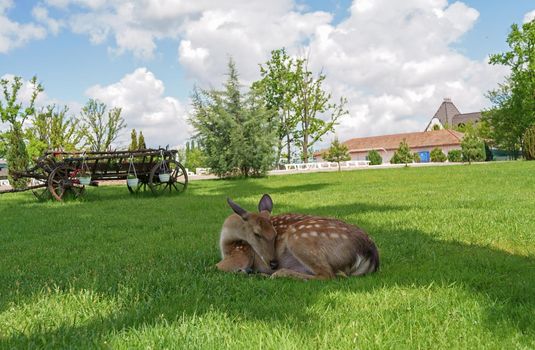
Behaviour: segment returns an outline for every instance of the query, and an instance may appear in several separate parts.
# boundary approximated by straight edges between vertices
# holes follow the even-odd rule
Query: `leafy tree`
[[[509,151],[515,159],[518,157],[525,132],[529,126],[535,123],[535,20],[532,21],[524,24],[520,27],[516,24],[512,25],[507,40],[510,50],[503,53],[495,54],[490,56],[490,64],[497,64],[509,67],[511,72],[504,83],[499,84],[498,88],[489,92],[488,97],[494,106],[483,114],[484,118],[491,127],[491,134],[497,145]]]
[[[440,148],[437,147],[433,149],[430,154],[430,158],[432,162],[445,162],[447,158],[447,157]]]
[[[277,152],[275,158],[275,164],[279,164],[282,154],[282,149],[287,149],[285,154],[287,163],[291,163],[291,148],[294,141],[294,133],[299,121],[294,109],[294,102],[297,91],[297,76],[295,70],[295,61],[289,57],[284,48],[271,51],[271,59],[259,67],[262,79],[252,84],[254,88],[262,97],[265,102],[266,108],[274,112],[276,116],[277,138]]]
[[[418,152],[414,152],[413,155],[413,161],[416,163],[420,163],[421,161],[421,160],[420,156]]]
[[[31,122],[31,126],[26,129],[26,138],[28,141],[28,152],[31,158],[36,158],[40,156],[47,150],[58,150],[73,151],[77,149],[82,140],[83,134],[79,126],[78,120],[74,117],[67,118],[68,107],[58,108],[54,105],[49,105],[33,115]]]
[[[125,121],[121,116],[121,108],[114,107],[106,113],[107,106],[103,103],[94,99],[90,99],[82,109],[81,114],[81,120],[84,126],[84,134],[85,140],[92,151],[105,151],[109,149],[111,145],[117,138],[121,130],[126,127]]]
[[[333,131],[336,124],[340,117],[349,113],[345,108],[347,101],[343,96],[338,103],[332,103],[331,100],[332,95],[324,90],[322,85],[326,77],[321,71],[316,78],[308,68],[308,58],[301,58],[296,61],[295,69],[297,89],[294,105],[295,114],[299,121],[298,129],[295,133],[296,144],[301,148],[301,156],[304,162],[308,162],[309,154],[309,149],[327,133]],[[324,114],[330,115],[330,120],[326,121],[319,117]]]
[[[461,150],[452,150],[448,152],[448,161],[451,162],[462,162],[462,154]]]
[[[211,168],[212,172],[221,177],[225,176],[240,175],[245,176],[265,174],[273,161],[273,149],[275,145],[276,137],[273,122],[273,113],[266,109],[264,103],[253,88],[249,93],[241,93],[237,70],[231,58],[228,64],[228,78],[222,91],[194,89],[192,97],[193,114],[190,118],[190,122],[197,132],[196,139],[202,144],[206,159],[207,166]]]
[[[377,150],[373,150],[368,152],[367,158],[370,162],[370,165],[381,165],[383,160],[381,156]]]
[[[472,132],[467,132],[463,138],[461,144],[463,159],[464,161],[468,161],[470,165],[472,161],[485,161],[485,150],[483,141],[476,135]]]
[[[139,133],[139,137],[137,145],[139,150],[143,150],[147,149],[146,142],[145,144],[145,139],[143,134],[141,130]]]
[[[18,101],[18,94],[22,86],[22,77],[14,77],[10,83],[7,79],[0,80],[0,84],[2,88],[2,99],[0,99],[0,120],[9,126],[7,133],[6,143],[7,147],[6,158],[10,170],[9,181],[13,188],[21,188],[25,187],[27,183],[26,179],[15,179],[12,173],[24,171],[29,166],[29,157],[24,139],[24,134],[23,127],[26,120],[35,113],[35,101],[38,95],[44,90],[41,84],[37,82],[35,75],[30,81],[32,88],[32,92],[29,103],[23,108],[22,102]]]
[[[5,133],[0,132],[0,158],[4,158],[6,156],[7,150],[7,142],[8,134],[7,132]]]
[[[408,167],[408,163],[412,163],[413,159],[413,155],[405,139],[400,143],[399,147],[395,152],[390,162],[394,164],[404,164]]]
[[[132,129],[131,134],[131,140],[130,144],[128,148],[129,151],[134,151],[139,149],[138,144],[138,138],[137,133],[135,129]]]
[[[349,154],[347,145],[339,142],[338,138],[335,138],[330,147],[323,155],[323,159],[324,159],[330,162],[336,162],[338,165],[338,171],[341,171],[341,167],[340,163],[343,161],[347,161],[351,159]]]

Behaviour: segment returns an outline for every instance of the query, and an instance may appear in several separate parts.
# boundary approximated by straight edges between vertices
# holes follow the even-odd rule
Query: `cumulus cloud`
[[[41,26],[31,23],[22,24],[12,20],[8,17],[7,12],[14,4],[12,0],[0,0],[0,53],[6,53],[15,48],[20,47],[32,40],[42,39],[46,37],[46,29]]]
[[[320,11],[309,11],[292,0],[254,1],[247,0],[193,1],[178,0],[138,1],[116,0],[44,0],[43,5],[62,10],[65,15],[63,23],[74,32],[87,35],[92,43],[110,45],[110,51],[119,54],[129,53],[145,59],[154,57],[160,39],[171,39],[177,42],[177,59],[188,76],[202,86],[218,86],[224,78],[228,56],[235,58],[242,82],[249,83],[259,77],[258,64],[266,61],[272,49],[284,47],[293,55],[309,54],[313,71],[322,71],[327,75],[326,86],[337,97],[348,97],[350,115],[342,120],[338,130],[340,139],[367,135],[422,130],[444,97],[451,97],[462,112],[478,111],[487,106],[486,91],[495,87],[507,72],[503,67],[487,65],[487,60],[473,60],[452,47],[475,25],[479,15],[477,10],[459,1],[437,0],[354,0],[347,18],[335,25],[331,14]],[[177,99],[165,95],[163,83],[145,68],[140,68],[114,84],[89,88],[87,94],[109,104],[122,106],[130,128],[142,129],[152,144],[176,144],[187,137],[188,129],[184,120],[185,109]],[[33,14],[52,31],[54,27],[47,12],[37,8]],[[535,13],[530,11],[524,19],[532,18]],[[2,47],[2,35],[0,35],[0,52]],[[0,14],[5,11],[0,5]]]
[[[88,97],[97,99],[105,103],[109,108],[116,107],[122,107],[122,114],[127,124],[127,130],[123,133],[118,141],[119,145],[129,145],[129,133],[132,128],[143,132],[148,146],[161,146],[183,144],[189,137],[190,131],[186,119],[186,111],[184,107],[176,98],[165,96],[165,88],[163,82],[155,77],[147,68],[138,68],[133,72],[124,76],[119,82],[105,86],[96,85],[87,89],[86,93]]]
[[[534,10],[525,14],[524,19],[523,17],[523,22],[526,23],[530,22],[535,19],[535,10]]]

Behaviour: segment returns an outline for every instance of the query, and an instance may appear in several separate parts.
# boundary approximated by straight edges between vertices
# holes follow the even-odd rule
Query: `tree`
[[[493,104],[492,108],[483,114],[484,119],[491,125],[491,133],[498,146],[502,147],[509,151],[516,160],[522,145],[525,132],[535,121],[535,19],[530,22],[525,23],[520,27],[516,24],[512,25],[507,40],[510,50],[503,53],[495,54],[490,56],[490,64],[508,66],[511,72],[504,83],[499,84],[498,88],[489,92],[488,97]]]
[[[32,159],[39,157],[47,150],[58,150],[73,151],[77,149],[83,137],[82,129],[79,126],[78,120],[74,117],[67,118],[68,107],[59,108],[54,105],[49,105],[32,116],[31,125],[25,132],[28,143],[28,153]]]
[[[139,149],[138,144],[138,139],[137,134],[135,129],[132,129],[131,134],[131,141],[128,149],[131,151],[134,151]]]
[[[415,152],[411,155],[413,156],[413,160],[415,163],[419,163],[421,162],[421,158],[419,153],[417,152]]]
[[[432,162],[445,162],[447,158],[447,157],[444,153],[441,148],[435,147],[430,153],[430,158]]]
[[[196,138],[203,148],[206,158],[206,163],[213,173],[221,177],[239,174],[245,176],[265,174],[273,161],[273,149],[275,145],[275,129],[273,123],[273,113],[265,108],[265,105],[254,89],[247,93],[241,93],[237,70],[231,58],[228,64],[228,77],[223,90],[204,90],[195,88],[192,95],[192,102],[193,112],[190,118],[190,122],[197,132]]]
[[[464,161],[468,161],[470,165],[472,161],[485,161],[485,150],[483,141],[476,135],[472,132],[466,132],[461,143],[463,159]]]
[[[121,108],[115,107],[108,111],[107,116],[106,115],[107,106],[103,103],[94,99],[90,99],[82,109],[81,114],[81,120],[84,125],[84,135],[86,143],[92,151],[105,151],[109,149],[111,145],[117,138],[121,130],[126,127],[125,121],[121,116]]]
[[[143,150],[147,149],[146,142],[145,144],[145,139],[143,134],[141,130],[139,133],[139,137],[137,145],[139,150]]]
[[[381,156],[377,150],[372,150],[368,152],[367,158],[370,162],[370,165],[381,165],[383,160]]]
[[[32,88],[32,93],[28,104],[24,108],[22,102],[18,101],[18,94],[22,86],[22,78],[17,76],[12,79],[11,83],[6,79],[0,80],[0,84],[3,90],[2,99],[0,99],[0,120],[8,124],[9,128],[7,132],[6,143],[7,148],[6,157],[9,169],[9,181],[13,188],[21,188],[25,187],[27,183],[26,179],[17,179],[12,176],[17,172],[25,171],[29,164],[29,157],[24,139],[24,134],[23,127],[26,120],[35,113],[35,101],[38,95],[44,90],[41,84],[37,82],[35,75],[30,81]]]
[[[0,158],[4,158],[6,156],[7,150],[8,133],[6,132],[4,133],[0,132]]]
[[[286,148],[286,158],[287,163],[291,163],[291,149],[294,139],[295,130],[299,121],[295,113],[293,106],[297,89],[295,66],[295,61],[288,56],[284,48],[271,51],[271,56],[270,60],[266,62],[264,66],[260,65],[260,71],[262,79],[253,83],[253,87],[264,100],[266,108],[272,111],[277,117],[276,123],[277,133],[277,150],[275,158],[275,164],[279,165],[283,149]]]
[[[341,171],[341,167],[340,163],[343,161],[347,161],[351,159],[349,154],[347,145],[340,143],[336,137],[330,147],[323,155],[323,159],[324,159],[330,162],[336,162],[338,165],[338,170]]]
[[[413,155],[405,139],[400,143],[399,147],[395,152],[390,162],[394,164],[404,164],[408,167],[408,163],[412,163],[413,159]]]
[[[452,150],[448,152],[448,161],[451,162],[462,162],[462,154],[461,150]]]
[[[308,58],[302,58],[297,60],[295,69],[297,89],[294,105],[295,114],[299,121],[299,125],[294,137],[297,145],[301,148],[303,162],[307,163],[309,156],[309,149],[327,133],[333,131],[336,124],[340,117],[349,113],[345,108],[347,100],[341,97],[338,103],[331,103],[331,99],[332,95],[324,90],[322,85],[326,77],[321,71],[316,78],[308,68]],[[329,121],[323,120],[320,116],[326,114],[330,116]]]

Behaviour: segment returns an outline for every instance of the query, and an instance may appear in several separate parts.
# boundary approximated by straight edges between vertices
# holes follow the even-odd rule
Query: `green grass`
[[[282,176],[251,180],[192,182],[185,195],[157,198],[129,195],[125,186],[90,189],[83,201],[39,203],[29,193],[0,196],[0,348],[180,348],[191,349],[230,348],[299,349],[440,348],[477,349],[535,348],[535,161],[463,166],[376,170]],[[375,240],[381,252],[381,271],[367,277],[307,282],[220,273],[212,266],[219,261],[218,237],[221,224],[230,211],[225,202],[226,195],[252,210],[263,193],[272,194],[275,214],[290,211],[337,217],[366,229]]]

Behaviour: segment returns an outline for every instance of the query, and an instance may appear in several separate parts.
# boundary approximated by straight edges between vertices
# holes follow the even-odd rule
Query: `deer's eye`
[[[256,238],[261,238],[262,237],[259,233],[255,232],[254,231],[254,236],[255,234]]]

